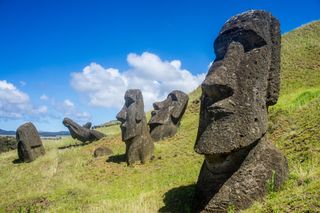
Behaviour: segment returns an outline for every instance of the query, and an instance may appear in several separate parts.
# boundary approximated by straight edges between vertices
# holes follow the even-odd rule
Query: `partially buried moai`
[[[123,107],[116,117],[121,123],[122,139],[126,145],[126,154],[125,152],[127,163],[130,165],[138,161],[144,163],[149,160],[150,160],[153,154],[154,146],[151,138],[149,133],[149,129],[147,125],[144,109],[143,97],[141,91],[137,89],[131,89],[126,91],[124,99],[125,99],[125,103]]]
[[[234,16],[225,23],[214,43],[216,58],[201,86],[202,88],[200,116],[198,133],[194,149],[205,157],[197,182],[193,205],[194,212],[226,212],[229,207],[237,210],[247,208],[254,201],[266,195],[268,185],[273,184],[277,190],[287,177],[288,171],[287,160],[266,137],[267,127],[267,111],[268,107],[275,104],[278,98],[280,81],[280,33],[279,22],[269,12],[253,10]]]
[[[175,135],[180,124],[181,119],[184,114],[186,108],[188,103],[188,95],[183,92],[178,90],[175,90],[170,93],[164,101],[160,102],[155,102],[153,105],[154,110],[151,113],[151,118],[149,122],[150,132],[151,136],[154,141],[158,141],[163,139],[167,137],[171,137]]]
[[[30,162],[34,160],[38,157],[45,154],[45,150],[37,130],[35,126],[30,122],[29,122],[22,125],[17,129],[16,134],[16,138],[18,145],[18,156],[20,161],[25,162]]]

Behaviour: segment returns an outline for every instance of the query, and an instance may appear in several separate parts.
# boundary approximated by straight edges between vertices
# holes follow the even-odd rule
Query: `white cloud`
[[[42,106],[38,108],[32,105],[29,96],[25,93],[16,88],[13,84],[8,82],[5,80],[0,80],[0,119],[17,119],[29,116],[33,116],[40,113],[45,113],[47,110],[45,106]]]
[[[40,106],[37,111],[40,113],[47,113],[48,111],[48,107],[46,106]]]
[[[21,81],[19,82],[22,87],[26,86],[27,83],[25,81]]]
[[[55,117],[62,120],[64,117],[68,117],[76,121],[77,122],[85,122],[90,121],[92,117],[91,116],[89,113],[80,111],[72,101],[68,99],[66,99],[62,102],[56,102],[54,99],[53,102],[54,102],[52,107],[55,111]]]
[[[66,99],[63,103],[64,106],[69,109],[73,109],[74,107],[74,103],[72,102],[68,99]]]
[[[32,108],[29,102],[29,97],[27,94],[20,91],[12,84],[4,80],[0,80],[0,117],[5,119],[14,118],[21,118],[23,113],[27,110],[29,112]]]
[[[189,71],[181,68],[181,61],[177,60],[167,61],[161,60],[160,56],[147,52],[145,52],[140,55],[130,53],[127,57],[127,61],[130,68],[123,72],[113,68],[105,68],[98,64],[92,63],[84,68],[82,72],[71,73],[71,84],[74,89],[88,96],[91,105],[96,106],[120,108],[123,104],[124,100],[123,99],[124,94],[127,89],[140,89],[143,94],[145,105],[147,110],[151,108],[153,102],[164,99],[170,91],[177,89],[188,93],[195,89],[203,80],[206,74],[194,75]]]
[[[70,117],[79,122],[86,122],[91,119],[91,115],[88,113],[79,111],[73,102],[66,98],[63,102],[57,102],[53,99],[45,105],[35,106],[31,101],[28,94],[25,93],[16,88],[16,86],[10,83],[5,80],[0,80],[0,120],[9,120],[16,119],[36,121],[52,121],[53,119],[62,121],[63,117]],[[44,93],[39,99],[45,101],[49,99]]]
[[[45,101],[47,101],[49,99],[47,95],[44,94],[40,96],[40,100]]]

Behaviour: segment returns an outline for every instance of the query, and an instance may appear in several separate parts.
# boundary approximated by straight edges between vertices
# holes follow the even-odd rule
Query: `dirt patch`
[[[16,201],[13,203],[12,203],[5,207],[5,212],[42,212],[49,207],[50,203],[50,201],[45,197],[35,197],[37,198],[25,199]]]

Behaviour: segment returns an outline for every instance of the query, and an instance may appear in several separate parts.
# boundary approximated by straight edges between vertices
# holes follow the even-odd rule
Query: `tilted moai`
[[[34,160],[38,157],[45,154],[45,150],[36,127],[30,122],[24,124],[19,127],[18,128],[16,132],[16,138],[18,145],[18,156],[21,162],[30,162]]]
[[[91,129],[92,125],[92,123],[90,122],[86,122],[88,123],[85,123],[82,127],[89,129]]]
[[[216,58],[202,84],[202,89],[199,128],[194,149],[198,153],[204,155],[205,157],[197,182],[193,205],[194,212],[225,212],[231,207],[237,210],[249,207],[252,202],[264,196],[267,192],[268,184],[274,184],[273,188],[278,189],[287,177],[288,171],[287,160],[266,137],[267,127],[267,111],[268,107],[275,104],[278,98],[280,81],[280,33],[279,22],[270,13],[263,11],[249,11],[233,17],[225,23],[214,43]]]
[[[160,102],[156,102],[152,105],[154,109],[151,114],[151,118],[149,122],[150,132],[151,136],[154,141],[158,141],[163,139],[167,137],[171,137],[175,135],[180,124],[180,122],[185,111],[188,103],[189,98],[188,95],[183,92],[178,90],[175,90],[170,93],[164,101]]]
[[[98,140],[104,137],[106,136],[102,133],[96,130],[90,129],[91,125],[91,123],[89,122],[82,126],[81,126],[69,118],[64,118],[63,123],[68,129],[72,137],[73,138],[81,141],[82,142],[90,142]]]
[[[125,99],[125,103],[123,107],[116,117],[121,123],[120,127],[122,134],[122,139],[126,145],[126,152],[125,154],[127,163],[130,165],[138,161],[144,163],[149,160],[150,160],[153,154],[154,146],[149,131],[146,120],[144,109],[143,97],[141,91],[137,89],[131,89],[126,91],[124,98]]]

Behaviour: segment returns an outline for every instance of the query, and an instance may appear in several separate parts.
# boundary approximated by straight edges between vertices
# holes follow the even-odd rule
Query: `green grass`
[[[257,202],[249,209],[245,212],[320,212],[320,143],[320,37],[320,22],[317,21],[304,26],[283,36],[282,43],[282,52],[281,95],[277,104],[269,110],[269,137],[284,153],[288,159],[290,174],[288,180],[279,192],[271,192],[262,202]]]
[[[178,132],[174,137],[155,144],[155,156],[154,160],[144,165],[128,166],[123,161],[125,146],[120,137],[120,130],[118,125],[107,127],[99,129],[108,136],[101,140],[84,146],[79,142],[68,137],[62,139],[58,141],[44,141],[46,154],[31,163],[14,163],[17,158],[16,150],[0,154],[0,212],[140,212],[189,212],[195,183],[203,160],[203,156],[197,155],[193,150],[198,125],[199,102],[197,101],[201,92],[199,88],[191,94],[188,107]],[[269,139],[284,152],[288,159],[290,172],[289,179],[279,192],[273,191],[271,182],[269,193],[265,199],[257,202],[243,212],[320,212],[320,206],[320,110],[320,22],[313,22],[283,36],[282,43],[282,74],[281,94],[278,104],[269,109]],[[112,149],[114,153],[107,162],[107,157],[97,158],[92,157],[94,149],[103,145]],[[230,213],[235,211],[230,207]]]

